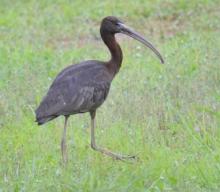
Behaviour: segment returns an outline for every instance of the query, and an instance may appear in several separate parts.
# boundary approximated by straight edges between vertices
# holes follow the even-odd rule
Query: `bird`
[[[160,60],[161,64],[165,62],[159,51],[147,40],[141,35],[126,25],[121,20],[114,16],[108,16],[102,19],[100,29],[100,34],[103,41],[108,48],[111,55],[108,61],[89,60],[68,66],[61,71],[56,77],[52,83],[46,95],[40,103],[39,107],[35,111],[37,125],[42,125],[60,116],[64,116],[65,118],[63,131],[61,141],[61,149],[62,159],[65,164],[68,160],[66,138],[67,126],[67,122],[70,115],[89,112],[90,113],[91,125],[91,148],[115,159],[120,160],[135,158],[135,156],[118,154],[107,149],[97,146],[95,138],[95,122],[96,112],[106,99],[108,95],[112,81],[117,73],[118,73],[122,63],[123,58],[123,54],[121,49],[115,38],[115,34],[120,33],[127,35],[140,42],[153,51]]]

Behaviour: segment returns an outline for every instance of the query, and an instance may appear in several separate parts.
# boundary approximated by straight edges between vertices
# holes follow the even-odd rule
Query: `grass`
[[[0,123],[0,191],[148,191],[152,192],[163,191],[220,191],[220,83],[220,38],[219,33],[220,5],[219,1],[198,0],[188,1],[161,0],[149,1],[89,1],[55,1],[9,1],[1,0],[0,7]],[[111,90],[107,100],[97,113],[97,131],[96,136],[99,145],[127,154],[135,154],[139,155],[139,161],[131,164],[113,160],[90,149],[89,114],[71,116],[68,127],[68,140],[69,164],[65,168],[61,165],[60,142],[64,119],[61,117],[39,128],[34,122],[34,111],[57,73],[63,68],[69,64],[92,58],[94,59],[107,60],[109,56],[106,49],[99,36],[99,28],[100,20],[106,15],[113,15],[117,16],[148,38],[158,47],[165,58],[166,64],[161,66],[156,57],[148,50],[139,43],[121,35],[116,35],[124,53],[124,58],[122,67],[112,84]]]

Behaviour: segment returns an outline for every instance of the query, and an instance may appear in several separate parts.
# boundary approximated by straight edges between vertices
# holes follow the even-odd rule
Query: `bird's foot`
[[[112,152],[106,149],[100,148],[96,146],[91,145],[93,146],[92,147],[93,149],[102,153],[113,158],[114,159],[123,161],[130,160],[137,160],[137,157],[133,155],[123,155]]]
[[[131,161],[135,160],[138,160],[138,157],[134,155],[124,155],[114,154],[114,156],[112,156],[114,159],[124,161],[129,160],[133,160]]]

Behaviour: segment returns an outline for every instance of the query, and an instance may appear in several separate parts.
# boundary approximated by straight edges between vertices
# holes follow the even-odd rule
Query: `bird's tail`
[[[35,123],[36,122],[39,124],[37,125],[42,125],[47,122],[57,117],[58,116],[50,116],[48,117],[40,117],[42,118],[36,117]]]

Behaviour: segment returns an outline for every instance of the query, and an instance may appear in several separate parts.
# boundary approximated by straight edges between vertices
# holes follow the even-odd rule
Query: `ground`
[[[197,191],[220,191],[220,54],[220,28],[219,24],[220,16],[220,2],[216,0],[195,0],[115,1],[70,1],[64,0],[50,1],[43,0],[37,1],[31,0],[11,1],[1,0],[0,5],[0,136],[0,191],[136,191],[178,191],[182,192]],[[164,57],[166,63],[162,66],[153,53],[138,42],[123,35],[117,35],[117,39],[121,45],[124,55],[122,67],[112,84],[110,93],[105,103],[97,112],[97,130],[96,135],[98,144],[114,151],[138,156],[139,160],[131,163],[127,163],[114,160],[90,149],[90,118],[88,114],[75,115],[70,118],[68,125],[68,143],[69,162],[65,168],[61,163],[60,141],[64,122],[64,118],[60,117],[53,121],[40,127],[34,122],[35,118],[34,111],[58,72],[70,64],[89,59],[109,60],[109,53],[99,36],[99,27],[101,19],[108,15],[113,15],[118,17],[152,42],[160,51]]]

